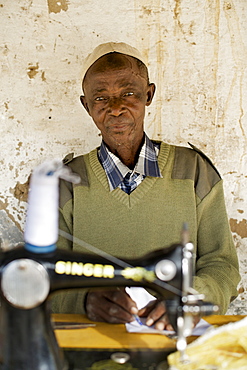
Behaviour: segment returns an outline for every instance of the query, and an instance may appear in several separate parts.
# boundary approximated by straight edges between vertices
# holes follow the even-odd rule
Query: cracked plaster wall
[[[1,143],[0,166],[0,234],[3,244],[12,245],[22,240],[22,232],[24,225],[29,174],[33,168],[43,160],[55,157],[59,159],[72,150],[76,154],[85,153],[100,143],[99,133],[79,104],[81,60],[99,43],[109,41],[126,41],[139,48],[148,58],[151,78],[157,85],[156,98],[147,113],[146,130],[151,137],[182,145],[191,142],[205,152],[214,162],[224,179],[226,200],[230,224],[239,257],[242,280],[239,286],[240,297],[229,308],[229,313],[247,313],[247,121],[246,117],[247,99],[247,0],[149,0],[107,0],[93,0],[86,2],[79,0],[0,0],[0,131]]]

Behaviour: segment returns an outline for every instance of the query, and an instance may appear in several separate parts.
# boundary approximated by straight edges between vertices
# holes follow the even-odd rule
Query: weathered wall
[[[0,186],[0,233],[5,245],[21,241],[25,217],[28,175],[33,168],[43,160],[54,157],[62,158],[67,152],[84,153],[95,147],[101,141],[98,132],[79,104],[81,60],[99,43],[109,41],[126,41],[137,47],[148,57],[152,80],[157,84],[156,98],[147,115],[146,130],[150,136],[183,145],[189,141],[205,152],[215,163],[225,181],[226,202],[231,226],[241,263],[242,281],[239,287],[241,294],[229,312],[247,313],[246,303],[247,297],[247,139],[246,111],[247,107],[247,0],[125,0],[90,0],[0,0],[0,68],[1,74],[0,97],[0,131],[1,143],[0,166],[1,173]]]

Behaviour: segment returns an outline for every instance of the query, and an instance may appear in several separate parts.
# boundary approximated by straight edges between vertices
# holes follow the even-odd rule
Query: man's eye
[[[106,99],[107,98],[101,97],[97,97],[96,96],[95,101],[102,101]]]
[[[133,96],[135,94],[132,92],[128,92],[123,95],[128,97],[129,96]]]

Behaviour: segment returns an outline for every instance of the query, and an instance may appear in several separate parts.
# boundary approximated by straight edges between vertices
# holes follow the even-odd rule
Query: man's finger
[[[147,313],[148,311],[147,318],[147,324],[148,326],[153,325],[153,323],[157,321],[160,318],[166,313],[166,306],[164,301],[156,301],[155,303],[150,306],[152,307],[147,306]],[[150,309],[151,307],[151,311]]]
[[[155,323],[154,328],[160,331],[165,330],[172,331],[174,330],[172,326],[169,321],[168,315],[166,315],[168,314],[164,315]]]
[[[123,289],[119,288],[114,289],[116,290],[109,290],[105,295],[109,300],[115,303],[119,306],[124,310],[131,314],[136,314],[138,313],[138,309],[136,305],[136,304],[125,291],[123,287]]]
[[[130,311],[133,309],[137,310],[135,304],[125,292],[119,289],[113,289],[109,290],[92,291],[88,293],[86,304],[86,309],[88,317],[92,320],[97,321],[105,321],[111,323],[124,323],[129,322],[133,320],[133,312]]]

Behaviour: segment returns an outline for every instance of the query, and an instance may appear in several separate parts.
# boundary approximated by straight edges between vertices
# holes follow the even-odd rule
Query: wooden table
[[[69,369],[93,369],[101,370],[120,369],[146,369],[151,370],[159,369],[159,363],[163,363],[162,369],[166,369],[164,362],[167,355],[176,349],[176,343],[174,339],[170,339],[164,335],[150,334],[128,333],[125,328],[125,325],[119,324],[110,324],[95,322],[96,326],[78,329],[55,330],[56,336],[60,347],[64,349],[65,357],[70,361],[74,362]],[[238,321],[246,316],[234,315],[227,316],[216,315],[203,318],[211,324],[219,326],[232,322]],[[93,323],[83,315],[74,315],[56,314],[52,316],[54,321],[69,321],[85,323]],[[119,365],[111,360],[111,355],[117,352],[127,353],[131,359],[124,365]],[[188,342],[194,341],[194,337],[189,337]]]

